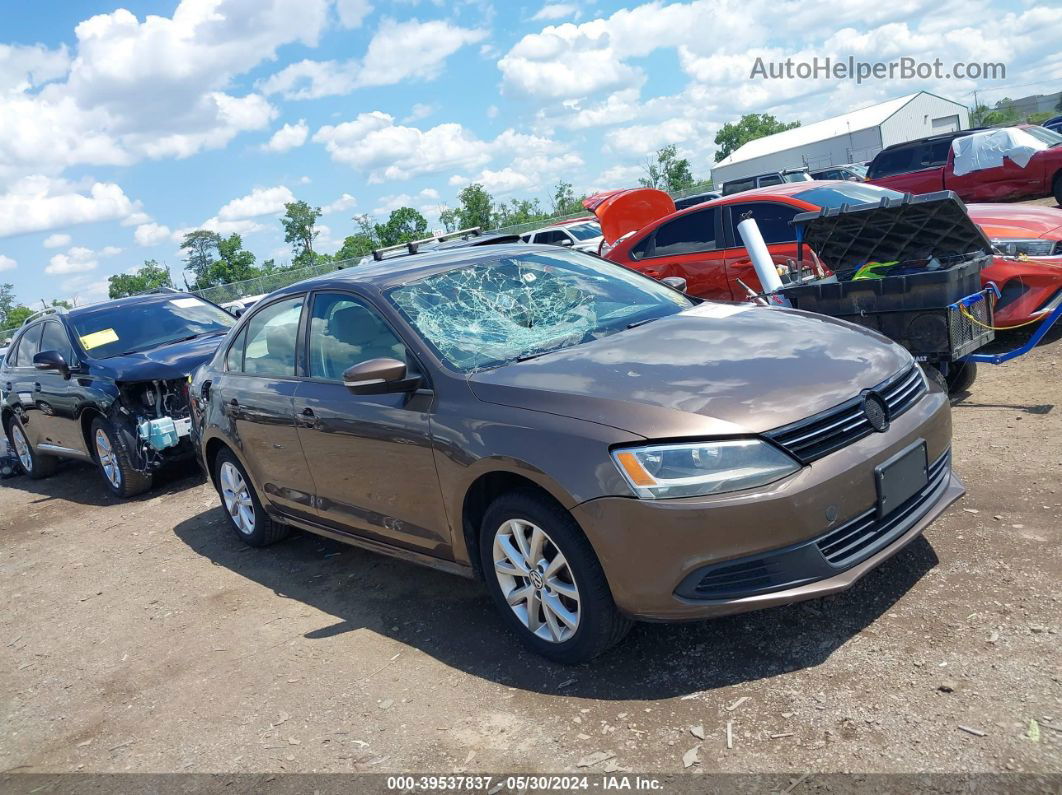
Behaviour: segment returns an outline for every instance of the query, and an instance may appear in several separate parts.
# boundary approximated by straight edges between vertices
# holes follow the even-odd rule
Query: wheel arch
[[[461,503],[460,514],[461,539],[464,543],[466,556],[478,578],[483,576],[478,550],[479,540],[483,519],[490,504],[503,494],[518,490],[531,491],[553,502],[567,512],[576,502],[554,483],[537,471],[516,470],[505,468],[492,468],[477,475],[468,486]]]

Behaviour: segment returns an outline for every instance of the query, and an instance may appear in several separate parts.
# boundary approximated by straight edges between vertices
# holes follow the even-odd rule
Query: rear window
[[[724,183],[722,194],[727,195],[748,190],[755,188],[755,178],[731,181]]]
[[[864,183],[849,182],[847,183],[813,188],[794,194],[793,198],[800,199],[821,208],[837,208],[845,204],[850,205],[877,202],[884,198],[895,199],[904,197],[902,192]]]

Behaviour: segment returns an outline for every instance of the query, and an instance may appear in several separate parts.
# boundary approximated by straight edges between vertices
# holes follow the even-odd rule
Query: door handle
[[[304,427],[313,428],[317,427],[318,421],[314,411],[309,407],[305,407],[296,416],[296,420],[298,424]]]
[[[40,382],[35,382],[34,385],[34,390],[37,391],[41,391],[41,386]]]

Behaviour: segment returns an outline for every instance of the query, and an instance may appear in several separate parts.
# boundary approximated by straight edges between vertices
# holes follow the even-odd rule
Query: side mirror
[[[229,312],[234,316],[238,318],[242,316],[246,312],[246,308],[241,306],[242,307],[235,307]]]
[[[569,238],[563,238],[558,241],[558,245],[565,247],[571,247],[574,245],[574,241]]]
[[[687,282],[685,278],[672,276],[661,279],[661,282],[667,286],[682,293],[686,293],[687,289]]]
[[[392,358],[378,358],[362,362],[347,369],[343,374],[343,381],[350,392],[357,395],[408,392],[417,389],[421,381],[420,375],[408,376],[406,363]]]
[[[33,364],[36,369],[44,371],[49,370],[54,370],[59,372],[64,376],[69,375],[69,367],[64,358],[58,351],[52,350],[39,352],[33,356]]]

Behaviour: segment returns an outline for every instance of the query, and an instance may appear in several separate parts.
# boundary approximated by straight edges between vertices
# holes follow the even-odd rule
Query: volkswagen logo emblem
[[[887,406],[880,396],[874,392],[867,392],[863,398],[862,409],[865,416],[871,427],[878,432],[883,432],[887,430],[889,426],[889,422]]]

